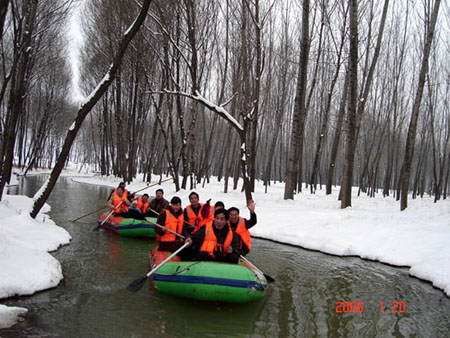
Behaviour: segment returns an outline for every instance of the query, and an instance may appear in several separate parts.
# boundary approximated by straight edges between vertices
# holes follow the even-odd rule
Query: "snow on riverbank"
[[[32,206],[32,199],[24,196],[3,195],[3,199],[0,203],[0,212],[2,216],[0,220],[0,299],[16,295],[29,295],[39,291],[53,287],[59,284],[63,277],[60,263],[48,252],[56,250],[60,246],[69,243],[71,238],[67,231],[57,226],[45,213],[51,209],[47,204],[35,220],[28,216]],[[15,307],[7,307],[0,304],[0,328],[4,328],[12,325],[19,320],[18,316],[26,312],[26,309]]]
[[[250,230],[253,236],[260,237],[340,256],[354,255],[369,259],[400,266],[409,266],[411,275],[431,282],[450,296],[450,219],[450,208],[449,199],[433,203],[433,198],[427,197],[409,200],[409,208],[401,213],[399,203],[392,197],[383,198],[381,194],[374,198],[370,198],[364,195],[358,196],[354,189],[351,208],[340,209],[340,203],[337,199],[338,189],[334,190],[332,195],[326,196],[324,190],[318,190],[315,195],[309,193],[308,189],[295,196],[295,200],[287,201],[283,200],[284,184],[273,184],[265,195],[263,184],[257,184],[256,191],[253,195],[255,201],[258,224]],[[200,195],[200,201],[203,202],[212,197],[212,204],[219,200],[223,201],[227,207],[235,206],[239,208],[243,217],[249,218],[249,213],[246,207],[244,194],[229,187],[230,193],[223,194],[223,182],[219,183],[213,178],[210,184],[196,190]],[[176,193],[172,181],[162,183],[166,199],[176,195],[182,198],[183,207],[189,204],[188,197],[190,191],[180,191]],[[91,178],[76,178],[76,181],[112,186],[117,186],[120,181],[116,178],[93,177]],[[132,192],[146,186],[137,178],[127,189]],[[153,195],[158,187],[151,187],[141,192]],[[151,182],[157,182],[157,177]]]

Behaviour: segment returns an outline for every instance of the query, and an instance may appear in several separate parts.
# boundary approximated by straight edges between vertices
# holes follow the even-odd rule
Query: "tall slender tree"
[[[289,148],[289,152],[285,179],[286,181],[284,195],[284,199],[293,199],[296,186],[297,172],[298,152],[299,143],[303,140],[303,135],[299,135],[302,131],[302,121],[304,127],[304,123],[306,116],[306,96],[307,74],[308,63],[310,43],[309,28],[309,12],[310,4],[309,0],[303,0],[302,15],[302,33],[300,57],[297,84],[294,112],[292,124],[291,140]]]
[[[404,211],[407,207],[407,200],[408,196],[411,171],[411,165],[414,153],[417,124],[422,98],[428,66],[431,47],[433,40],[441,0],[435,0],[431,16],[425,16],[425,32],[426,32],[424,44],[422,60],[415,97],[407,136],[404,154],[403,164],[401,172],[401,193],[400,210]]]
[[[356,144],[357,122],[356,110],[357,108],[358,74],[358,0],[349,0],[350,30],[350,53],[348,61],[349,81],[349,93],[347,117],[345,160],[343,177],[341,191],[341,208],[345,208],[351,206],[351,200],[353,177],[353,170]]]

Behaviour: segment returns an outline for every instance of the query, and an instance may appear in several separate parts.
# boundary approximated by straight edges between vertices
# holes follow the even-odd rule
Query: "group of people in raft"
[[[238,263],[240,255],[246,256],[251,248],[251,238],[248,230],[258,222],[255,212],[255,205],[254,201],[249,201],[247,206],[250,212],[250,219],[245,219],[239,215],[239,209],[235,207],[225,209],[224,203],[220,201],[211,206],[209,200],[204,204],[199,202],[199,194],[193,191],[189,195],[190,204],[183,210],[181,199],[175,195],[169,202],[164,198],[164,192],[161,188],[155,192],[156,197],[150,201],[147,193],[138,197],[128,193],[123,182],[111,193],[108,204],[115,216],[139,219],[145,219],[145,217],[157,217],[157,223],[185,237],[183,238],[155,225],[159,250],[174,252],[186,243],[190,244],[178,254],[182,260],[217,261],[231,263]]]

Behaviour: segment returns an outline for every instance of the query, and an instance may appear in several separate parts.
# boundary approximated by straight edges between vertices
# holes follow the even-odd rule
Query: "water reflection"
[[[49,200],[52,210],[50,214],[57,224],[67,229],[73,238],[71,244],[56,251],[54,255],[62,263],[65,279],[58,287],[32,296],[7,300],[7,304],[26,307],[31,310],[25,321],[10,329],[0,331],[0,337],[153,337],[197,337],[201,336],[222,337],[236,336],[269,337],[356,337],[400,337],[404,336],[447,337],[450,330],[450,300],[439,290],[407,275],[407,269],[401,269],[359,259],[334,257],[293,247],[255,239],[249,259],[263,271],[275,278],[265,299],[249,304],[226,304],[202,302],[177,298],[156,292],[149,281],[136,295],[125,290],[127,284],[150,270],[148,254],[155,245],[154,240],[120,237],[108,231],[92,232],[96,225],[96,215],[90,216],[75,223],[68,221],[103,205],[111,189],[92,185],[74,183],[68,178],[61,178]],[[45,180],[42,176],[30,178],[13,190],[31,197]],[[337,301],[348,302],[363,302],[364,312],[336,313]],[[405,313],[393,313],[392,301],[404,301],[407,307]],[[380,302],[384,303],[384,312],[380,308]]]
[[[295,337],[314,336],[327,337],[398,337],[414,335],[432,337],[447,337],[450,330],[450,301],[440,290],[436,290],[429,284],[408,276],[407,269],[395,268],[373,262],[363,261],[357,258],[344,258],[334,257],[275,244],[265,241],[258,241],[256,245],[263,251],[252,260],[264,271],[275,277],[277,281],[273,287],[255,327],[255,333],[262,336]],[[363,312],[336,313],[337,301],[346,302],[363,302]],[[408,307],[405,313],[393,313],[392,308],[392,301],[404,301]],[[380,308],[381,301],[385,304],[384,313]],[[273,259],[261,259],[269,256]]]

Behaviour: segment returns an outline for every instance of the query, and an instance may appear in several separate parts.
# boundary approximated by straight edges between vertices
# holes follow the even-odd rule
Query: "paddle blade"
[[[275,282],[275,279],[270,276],[266,274],[263,274],[266,279],[269,283]]]
[[[128,290],[132,292],[136,292],[140,290],[145,283],[148,277],[147,275],[144,276],[139,278],[130,283],[127,287],[127,291]]]
[[[99,224],[98,226],[91,231],[95,232],[100,230],[100,225]]]

